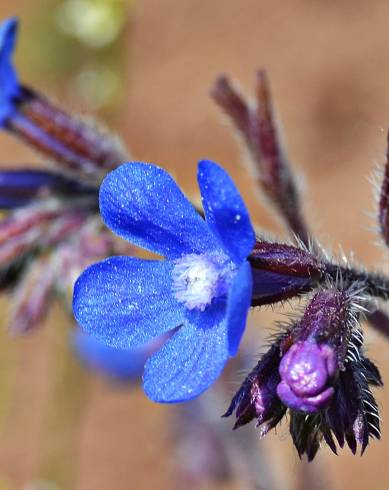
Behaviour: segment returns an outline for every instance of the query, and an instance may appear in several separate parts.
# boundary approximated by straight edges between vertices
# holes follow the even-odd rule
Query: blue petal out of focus
[[[229,357],[236,354],[244,330],[252,292],[252,273],[246,258],[254,246],[255,236],[246,207],[232,180],[221,167],[210,161],[201,161],[198,168],[198,178],[206,220],[201,217],[182,193],[169,174],[157,166],[141,163],[126,163],[107,175],[100,189],[100,210],[104,221],[117,235],[135,244],[165,257],[165,260],[146,260],[125,256],[109,258],[86,269],[76,282],[73,301],[73,310],[78,323],[87,333],[112,346],[127,349],[139,346],[173,329],[178,329],[156,354],[152,355],[146,364],[143,378],[145,392],[152,400],[160,402],[180,402],[196,397],[210,386],[220,375]]]
[[[86,366],[109,377],[122,382],[129,381],[135,381],[140,378],[143,372],[144,365],[150,352],[149,346],[144,346],[131,350],[114,348],[101,341],[78,330],[73,335],[73,344],[79,356]]]
[[[17,75],[12,64],[12,57],[15,46],[18,26],[18,20],[15,18],[10,18],[0,24],[0,126],[4,126],[7,119],[13,112],[15,109],[14,102],[14,98],[18,96],[20,91],[20,88]]]

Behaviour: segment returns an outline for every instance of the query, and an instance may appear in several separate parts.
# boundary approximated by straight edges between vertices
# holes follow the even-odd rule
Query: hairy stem
[[[366,293],[371,296],[385,300],[389,299],[389,277],[376,273],[369,272],[365,270],[360,270],[349,267],[340,266],[335,264],[327,263],[325,265],[325,274],[322,278],[329,277],[335,281],[341,281],[344,287],[348,287],[357,283],[360,283]]]

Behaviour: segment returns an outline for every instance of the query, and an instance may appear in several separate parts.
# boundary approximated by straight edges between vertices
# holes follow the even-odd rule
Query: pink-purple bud
[[[332,289],[318,291],[313,297],[300,320],[275,337],[270,347],[244,381],[231,403],[226,415],[236,414],[235,429],[256,419],[261,437],[277,425],[289,408],[291,435],[300,457],[305,454],[310,461],[314,458],[324,440],[333,452],[337,451],[335,439],[342,448],[345,440],[354,453],[359,443],[363,452],[371,438],[380,438],[380,421],[378,408],[370,388],[383,385],[378,369],[363,353],[363,335],[357,323],[359,307],[355,291]],[[277,268],[277,260],[269,260],[270,268]],[[303,270],[297,260],[296,273]]]
[[[332,347],[326,344],[320,345],[311,341],[301,341],[293,345],[282,358],[279,369],[281,381],[277,387],[277,393],[284,404],[291,408],[309,413],[315,413],[328,404],[334,393],[334,388],[330,385],[337,371],[337,363],[335,351]]]

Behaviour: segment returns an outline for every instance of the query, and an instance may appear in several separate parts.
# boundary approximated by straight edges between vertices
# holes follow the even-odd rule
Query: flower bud
[[[236,428],[256,418],[262,435],[275,426],[289,408],[290,414],[290,430],[294,444],[300,456],[305,454],[310,461],[314,458],[324,439],[333,452],[337,451],[334,437],[342,448],[345,440],[354,454],[359,443],[363,452],[371,438],[380,438],[380,420],[377,406],[370,387],[383,385],[377,368],[363,353],[363,336],[357,324],[360,299],[353,290],[338,290],[334,288],[315,294],[301,319],[284,332],[278,335],[267,352],[247,378],[233,399],[226,416],[236,412]]]
[[[329,384],[336,372],[337,368],[336,356],[333,348],[328,345],[319,345],[313,342],[307,341],[303,341],[295,344],[291,347],[282,359],[280,364],[279,371],[281,377],[281,381],[277,387],[277,394],[284,404],[293,409],[309,413],[315,413],[326,405],[332,397],[334,393],[334,388]]]

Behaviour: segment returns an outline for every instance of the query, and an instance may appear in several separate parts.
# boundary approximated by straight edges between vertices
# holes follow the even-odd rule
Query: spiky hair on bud
[[[379,230],[382,237],[386,246],[389,246],[389,132],[388,134],[388,144],[386,156],[386,160],[384,169],[382,173],[380,189],[378,196],[378,216]]]

